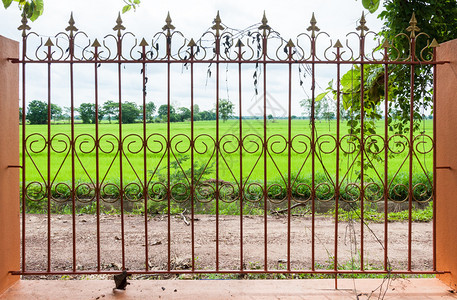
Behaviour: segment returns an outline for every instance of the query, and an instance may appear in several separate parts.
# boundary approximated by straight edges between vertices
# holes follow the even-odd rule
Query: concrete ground
[[[381,279],[338,279],[338,290],[334,290],[334,279],[310,279],[308,280],[131,280],[126,290],[113,290],[114,281],[104,280],[22,280],[5,292],[0,299],[94,299],[98,300],[119,299],[224,299],[412,299],[457,299],[457,295],[444,284],[436,279],[399,279],[391,280],[389,284]]]

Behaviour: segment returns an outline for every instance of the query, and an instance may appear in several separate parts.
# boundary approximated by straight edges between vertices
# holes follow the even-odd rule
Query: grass
[[[240,151],[238,138],[240,129],[238,119],[221,122],[219,127],[220,153],[215,153],[216,125],[214,121],[204,121],[194,122],[194,181],[196,188],[196,212],[215,214],[215,186],[216,170],[221,181],[219,214],[239,214],[241,209],[238,198],[241,179],[245,198],[243,209],[244,214],[263,214],[263,186],[267,185],[267,194],[273,208],[284,208],[289,176],[294,201],[304,201],[310,197],[312,183],[312,159],[310,143],[311,129],[308,120],[293,119],[290,132],[292,142],[289,156],[288,140],[289,128],[287,120],[268,121],[266,126],[268,150],[266,157],[261,151],[264,126],[263,120],[242,120],[243,147]],[[192,153],[190,145],[191,127],[189,122],[170,124],[171,152],[166,151],[167,123],[155,123],[146,125],[147,147],[146,155],[143,146],[143,124],[126,124],[122,126],[123,147],[121,176],[121,162],[118,150],[119,124],[100,124],[99,129],[99,181],[102,186],[101,195],[104,199],[117,201],[121,179],[125,192],[124,196],[132,203],[128,210],[136,214],[144,211],[142,186],[145,179],[149,182],[148,213],[167,213],[166,188],[169,175],[173,199],[170,213],[179,213],[189,207],[189,189],[192,167]],[[47,212],[45,185],[50,180],[52,199],[63,202],[71,198],[72,174],[72,153],[70,147],[70,125],[66,124],[51,125],[51,143],[47,145],[47,125],[26,125],[26,181],[28,198],[27,212]],[[316,197],[322,202],[334,200],[334,185],[337,171],[341,184],[340,201],[352,201],[360,196],[360,154],[348,138],[341,138],[349,132],[346,122],[340,123],[340,134],[341,144],[337,170],[337,154],[335,142],[337,123],[333,121],[316,123],[316,138],[317,148],[314,160],[314,181],[316,188]],[[74,176],[77,198],[90,203],[78,207],[79,214],[95,212],[94,202],[97,165],[95,141],[95,125],[75,124]],[[385,152],[383,146],[384,125],[381,120],[377,125],[378,135],[365,141],[366,149],[373,150],[364,152],[364,173],[365,195],[367,200],[375,202],[383,198],[383,185],[385,174]],[[401,151],[408,140],[394,135],[390,140],[387,162],[388,192],[391,199],[401,202],[407,200],[408,194],[410,161],[407,148]],[[417,133],[411,166],[413,173],[412,183],[415,199],[423,201],[430,199],[432,178],[432,151],[428,152],[431,142]],[[51,208],[53,212],[66,213],[72,211],[68,203],[59,204],[52,201]],[[432,137],[432,120],[425,120],[420,130]],[[116,213],[117,208],[109,205],[101,207],[104,213]],[[373,213],[367,218],[372,220],[383,219],[381,215]],[[391,218],[405,219],[401,212]],[[346,218],[342,211],[339,218]],[[48,171],[48,154],[50,167]]]

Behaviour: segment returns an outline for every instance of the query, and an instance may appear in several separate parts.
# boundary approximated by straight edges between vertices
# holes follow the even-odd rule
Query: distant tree
[[[22,107],[19,107],[19,122],[22,123],[23,111]]]
[[[199,105],[195,104],[193,106],[193,111],[194,115],[200,113],[200,110]]]
[[[168,105],[164,104],[165,105],[161,105],[158,110],[158,115],[160,119],[164,122],[167,122],[168,116]],[[179,118],[178,117],[176,114],[175,108],[171,105],[170,106],[170,122],[174,122],[178,121]]]
[[[62,119],[62,108],[56,104],[52,104],[51,102],[51,120],[54,120],[54,122]]]
[[[116,116],[118,113],[118,103],[117,103],[113,101],[109,100],[103,103],[103,108],[104,116],[105,114],[108,118],[110,124],[111,123],[112,117]]]
[[[96,121],[95,114],[95,104],[91,103],[82,103],[79,108],[76,109],[79,113],[81,119],[84,124],[96,123],[94,122]],[[104,111],[99,107],[98,112],[98,116],[99,122],[100,122],[104,115]]]
[[[156,109],[156,105],[151,101],[147,103],[145,108],[146,114],[145,118],[148,122],[152,122],[153,120],[154,113]]]
[[[179,117],[180,121],[185,121],[190,119],[191,117],[191,113],[190,109],[189,109],[185,107],[181,107],[177,110],[179,110]]]
[[[79,108],[75,109],[79,112],[79,115],[81,119],[84,124],[89,124],[94,122],[90,122],[94,119],[95,113],[95,105],[91,103],[82,103]]]
[[[135,102],[124,102],[121,104],[122,114],[122,123],[128,124],[129,123],[134,123],[136,119],[140,116],[140,110]],[[118,121],[119,119],[119,114],[115,117]]]
[[[48,117],[47,107],[47,103],[37,100],[32,100],[28,105],[26,117],[29,120],[30,124],[46,124]]]
[[[214,111],[203,111],[198,114],[201,116],[201,120],[214,120],[216,119],[216,115]]]
[[[63,107],[63,111],[62,118],[64,120],[66,120],[70,121],[71,115],[71,107]]]
[[[233,104],[230,100],[226,99],[220,99],[219,102],[219,116],[224,122],[228,120],[233,114],[234,105]]]

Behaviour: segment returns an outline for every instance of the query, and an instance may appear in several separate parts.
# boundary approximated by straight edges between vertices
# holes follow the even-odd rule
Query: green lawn
[[[286,142],[289,134],[287,120],[267,121],[268,149],[266,163],[261,148],[264,133],[263,120],[243,120],[242,125],[243,146],[240,151],[238,139],[240,132],[238,119],[220,123],[219,134],[221,148],[217,163],[215,154],[216,126],[215,121],[204,121],[194,122],[194,164],[197,174],[206,169],[205,178],[216,178],[216,169],[220,180],[232,182],[239,181],[241,176],[245,182],[263,181],[265,168],[267,181],[287,182],[289,149]],[[147,145],[146,158],[146,177],[153,182],[163,181],[166,174],[168,157],[169,155],[172,175],[183,180],[190,175],[191,155],[190,141],[191,131],[191,122],[170,123],[171,151],[166,151],[167,123],[153,123],[146,126]],[[122,128],[124,150],[122,154],[122,177],[124,184],[144,180],[143,124],[124,124]],[[76,149],[75,154],[75,178],[77,182],[96,183],[96,171],[95,124],[75,124]],[[26,125],[27,141],[26,181],[46,182],[47,178],[47,163],[48,151],[45,142],[48,134],[46,125]],[[105,183],[120,181],[120,157],[118,150],[119,124],[99,124],[100,147],[99,152],[99,179]],[[55,183],[72,181],[72,159],[69,145],[70,131],[70,124],[51,125],[52,148],[50,152],[50,168],[51,180]],[[292,181],[298,177],[309,177],[312,169],[312,157],[310,149],[311,128],[308,120],[296,120],[292,121],[291,131],[292,147],[290,156]],[[335,180],[336,172],[337,152],[335,148],[336,121],[321,121],[316,123],[316,138],[319,145],[316,152],[315,161],[316,176],[327,177],[328,181]],[[339,161],[339,179],[346,182],[357,182],[360,170],[360,154],[344,135],[348,134],[347,122],[341,122],[340,139],[342,137]],[[364,153],[365,181],[381,181],[384,177],[384,154],[382,138],[384,134],[383,120],[377,123],[377,133],[381,136],[375,136],[370,140],[375,142],[372,147],[368,147],[371,141],[366,141],[366,147],[375,152],[379,148],[379,154]],[[397,154],[408,141],[401,137],[393,137],[389,144],[390,148],[387,166],[389,178],[407,174],[409,169],[408,149]],[[432,172],[432,151],[426,154],[420,153],[430,149],[432,143],[428,138],[417,137],[413,159],[413,174],[422,174]],[[428,135],[432,136],[432,120],[426,120],[421,127]]]

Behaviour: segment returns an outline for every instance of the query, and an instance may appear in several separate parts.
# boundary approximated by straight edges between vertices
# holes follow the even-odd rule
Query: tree
[[[51,102],[51,120],[54,120],[54,122],[62,119],[62,108],[56,104],[52,104]]]
[[[153,116],[156,109],[156,105],[151,101],[147,103],[145,108],[146,114],[145,118],[148,122],[152,122],[153,120]]]
[[[22,123],[23,111],[22,107],[19,107],[19,119],[20,125]]]
[[[190,119],[191,117],[191,113],[190,109],[189,109],[185,107],[181,107],[177,110],[179,110],[179,117],[180,121],[185,121]]]
[[[167,122],[168,118],[168,105],[166,104],[162,105],[161,105],[158,110],[158,115],[162,122]],[[175,109],[171,104],[170,107],[170,122],[174,122],[178,120],[175,110]]]
[[[111,118],[117,115],[118,113],[118,103],[117,103],[113,101],[109,100],[103,103],[103,109],[104,115],[107,115],[108,117],[109,123],[111,123]]]
[[[26,118],[29,120],[30,124],[46,124],[48,118],[47,103],[38,100],[34,100],[29,103],[27,110]]]
[[[219,116],[224,122],[228,120],[233,114],[234,105],[233,104],[230,100],[226,99],[220,99],[219,102]]]
[[[410,26],[409,22],[413,13],[415,13],[420,31],[430,35],[430,39],[423,36],[417,38],[416,43],[417,55],[428,46],[428,43],[434,38],[441,43],[453,39],[457,37],[457,0],[437,0],[414,1],[387,0],[383,2],[384,9],[378,16],[384,23],[382,34],[394,46],[389,49],[390,57],[396,57],[396,51],[394,47],[402,53],[409,53],[409,42],[405,39],[394,39],[395,35],[403,31]],[[392,67],[389,76],[389,82],[392,93],[392,99],[391,108],[399,112],[394,120],[393,128],[399,133],[407,131],[409,127],[408,123],[410,114],[410,67],[405,65],[397,65]],[[429,64],[428,66],[417,66],[415,69],[415,85],[414,96],[417,101],[414,101],[414,117],[418,122],[415,123],[415,129],[419,129],[419,122],[422,118],[419,112],[423,104],[426,108],[431,108],[432,104],[432,87],[430,84],[432,81],[432,69]],[[424,54],[430,51],[427,48]]]
[[[25,14],[26,18],[30,19],[31,21],[35,21],[38,17],[42,15],[44,10],[44,1],[42,0],[2,0],[3,4],[6,10],[12,3],[13,2],[17,2],[20,10]]]
[[[25,14],[26,18],[30,19],[31,21],[35,21],[38,17],[42,15],[44,10],[44,0],[2,0],[2,2],[6,10],[11,5],[13,1],[18,3],[19,9]],[[125,4],[122,9],[122,12],[125,13],[133,8],[135,11],[139,5],[141,1],[139,0],[122,0]]]
[[[93,125],[96,121],[95,114],[95,104],[91,103],[82,103],[78,109],[76,109],[79,113],[81,119],[84,124],[88,124],[92,123]],[[104,115],[103,109],[102,111],[99,106],[98,112],[98,116],[99,122],[100,122]]]
[[[140,116],[140,111],[136,103],[132,102],[124,102],[121,104],[122,122],[126,124],[130,123],[134,123],[136,119]],[[115,119],[119,120],[119,115],[118,115],[114,117],[116,118]]]

